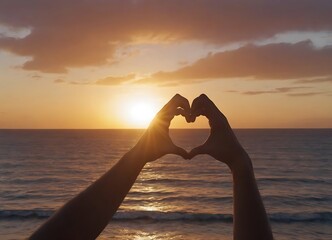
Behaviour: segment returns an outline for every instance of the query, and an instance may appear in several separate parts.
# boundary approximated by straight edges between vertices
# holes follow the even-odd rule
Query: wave
[[[149,199],[145,199],[144,200],[142,196],[141,197],[137,197],[133,198],[129,197],[130,198],[125,199],[125,203],[128,204],[137,204],[141,205],[143,202],[146,203],[151,203],[157,201],[160,203],[169,203],[173,202],[177,203],[184,202],[184,204],[192,203],[193,202],[207,203],[213,204],[222,202],[225,203],[231,203],[233,199],[234,198],[229,196],[221,197],[215,197],[195,196],[172,196],[166,197],[162,196],[158,197],[155,199],[153,198]]]
[[[167,221],[203,221],[232,222],[233,218],[232,214],[218,214],[198,213],[176,212],[169,212],[147,211],[136,211],[132,212],[120,212],[115,215],[113,219],[120,220],[144,220]],[[332,222],[332,212],[316,212],[312,213],[292,213],[294,214],[286,213],[274,213],[269,215],[270,221],[275,222],[281,223],[304,222]]]
[[[139,196],[139,194],[126,198],[125,203],[128,204],[137,204],[141,205],[143,203],[152,203],[156,201],[160,203],[166,202],[164,203],[177,202],[175,203],[183,202],[186,204],[194,202],[204,203],[208,202],[212,204],[228,203],[232,203],[233,197],[231,196],[214,197],[200,196],[169,196],[169,193],[163,193],[159,194],[149,193],[151,195],[157,196],[153,198],[148,198],[144,195]],[[332,202],[332,197],[326,196],[293,196],[289,195],[287,196],[271,195],[262,196],[265,202],[272,203],[294,205],[299,206],[297,205],[305,203],[316,204],[317,202],[322,203],[327,203]]]
[[[0,219],[28,219],[32,218],[33,219],[38,218],[36,219],[43,218],[47,218],[51,216],[54,212],[55,211],[49,210],[1,210],[0,213]]]
[[[132,212],[119,212],[112,218],[115,220],[119,220],[123,221],[130,220],[141,220],[164,221],[215,221],[228,222],[232,222],[232,215],[230,214],[215,214],[199,213],[177,212],[170,212],[148,211],[134,211]]]
[[[206,184],[212,185],[214,184],[220,186],[220,184],[224,184],[223,182],[217,181],[213,181],[209,179],[186,179],[168,178],[158,178],[154,179],[145,179],[139,182],[150,183],[158,183],[173,184],[180,185],[178,184],[189,186],[195,185],[195,184],[199,185]],[[225,183],[229,185],[232,183],[229,181]]]
[[[293,178],[275,177],[264,177],[262,178],[258,178],[257,181],[267,183],[267,182],[280,183],[284,183],[301,184],[331,184],[331,181],[332,179],[322,179],[304,178]]]
[[[270,221],[274,222],[283,223],[303,222],[308,222],[306,223],[315,222],[321,222],[328,223],[332,222],[332,212],[315,212],[313,213],[278,213],[270,214],[269,217]]]
[[[233,218],[231,214],[219,214],[199,213],[177,212],[144,211],[121,211],[115,214],[112,221],[133,221],[137,220],[146,221],[189,221],[196,222],[194,221],[215,222],[224,222],[229,223],[233,221]],[[274,213],[269,215],[270,222],[282,223],[305,222],[305,223],[316,222],[321,222],[328,223],[332,222],[332,212],[315,212],[311,213]],[[7,219],[16,219],[20,220],[29,219],[44,219],[50,217],[55,211],[49,210],[33,209],[35,210],[0,210],[0,219],[6,220]]]

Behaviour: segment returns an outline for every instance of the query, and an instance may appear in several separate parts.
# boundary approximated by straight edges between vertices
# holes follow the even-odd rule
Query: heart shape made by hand
[[[227,164],[225,159],[230,159],[242,154],[243,155],[243,150],[231,128],[225,116],[221,113],[217,107],[207,96],[203,94],[193,100],[191,107],[187,99],[177,94],[160,110],[139,142],[137,148],[142,149],[148,161],[153,161],[166,154],[176,154],[182,156],[183,158],[190,159],[200,154],[207,154],[218,160],[223,161]],[[181,115],[185,117],[187,122],[191,123],[195,122],[196,118],[200,116],[204,116],[209,120],[210,132],[207,139],[202,145],[194,146],[200,142],[207,134],[206,130],[191,131],[171,130],[175,143],[172,140],[169,127],[172,119],[177,115]],[[192,148],[189,152],[176,145],[184,145],[188,150],[188,147]]]
[[[219,117],[215,112],[220,112],[211,100],[207,96],[203,94],[193,100],[191,107],[188,100],[177,93],[159,112],[156,117],[151,127],[156,131],[147,131],[151,133],[149,138],[150,147],[157,143],[157,138],[163,139],[161,142],[161,151],[155,150],[155,156],[158,156],[158,151],[161,155],[171,153],[179,155],[185,158],[190,159],[199,154],[208,154],[212,155],[211,148],[215,144],[211,136],[214,135],[212,129],[215,129],[215,126],[220,124]],[[210,134],[204,143],[200,145],[197,144],[206,137],[208,131],[204,130],[188,131],[172,130],[173,140],[170,135],[169,127],[174,116],[182,115],[186,120],[187,123],[192,123],[196,122],[196,118],[200,116],[204,116],[209,120],[209,124],[211,128]],[[189,152],[177,145],[185,145],[185,148],[192,148]],[[185,133],[190,135],[185,137],[191,139],[189,142],[183,138]],[[157,132],[166,134],[169,136],[163,136]],[[176,141],[180,138],[180,144]]]

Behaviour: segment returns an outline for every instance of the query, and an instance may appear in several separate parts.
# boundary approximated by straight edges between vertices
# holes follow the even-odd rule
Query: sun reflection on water
[[[141,232],[137,233],[137,235],[133,236],[133,239],[138,240],[150,240],[159,239],[157,235],[151,235],[151,233],[145,232]]]
[[[163,210],[162,206],[160,206],[150,205],[152,204],[145,206],[139,206],[139,210],[148,211],[152,211],[150,212],[155,211],[161,211]]]

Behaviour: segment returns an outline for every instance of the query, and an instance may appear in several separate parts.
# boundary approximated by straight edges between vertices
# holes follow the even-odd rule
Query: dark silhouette
[[[85,190],[68,202],[60,209],[44,224],[31,235],[30,239],[95,239],[103,230],[119,207],[146,163],[153,161],[167,154],[177,154],[188,160],[200,154],[207,154],[228,165],[232,172],[233,178],[234,210],[234,240],[268,240],[273,239],[271,230],[262,200],[255,179],[251,160],[236,138],[226,118],[206,95],[201,95],[194,100],[191,107],[187,99],[177,94],[161,109],[136,145],[127,153],[107,172]],[[208,140],[201,146],[195,148],[189,153],[174,144],[169,136],[169,128],[171,120],[177,115],[183,115],[188,122],[194,122],[196,117],[202,115],[208,117],[211,130]]]

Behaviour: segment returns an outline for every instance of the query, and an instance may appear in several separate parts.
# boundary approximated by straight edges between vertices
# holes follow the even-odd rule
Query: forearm
[[[141,170],[144,166],[145,161],[131,151],[122,158],[107,172],[95,182],[77,196],[71,200],[66,204],[39,229],[31,236],[31,239],[95,239],[105,227],[120,205],[134,183]]]
[[[266,212],[257,186],[251,161],[247,154],[243,154],[235,163],[232,167],[233,184],[234,204],[234,240],[266,240],[273,239],[271,230]]]

